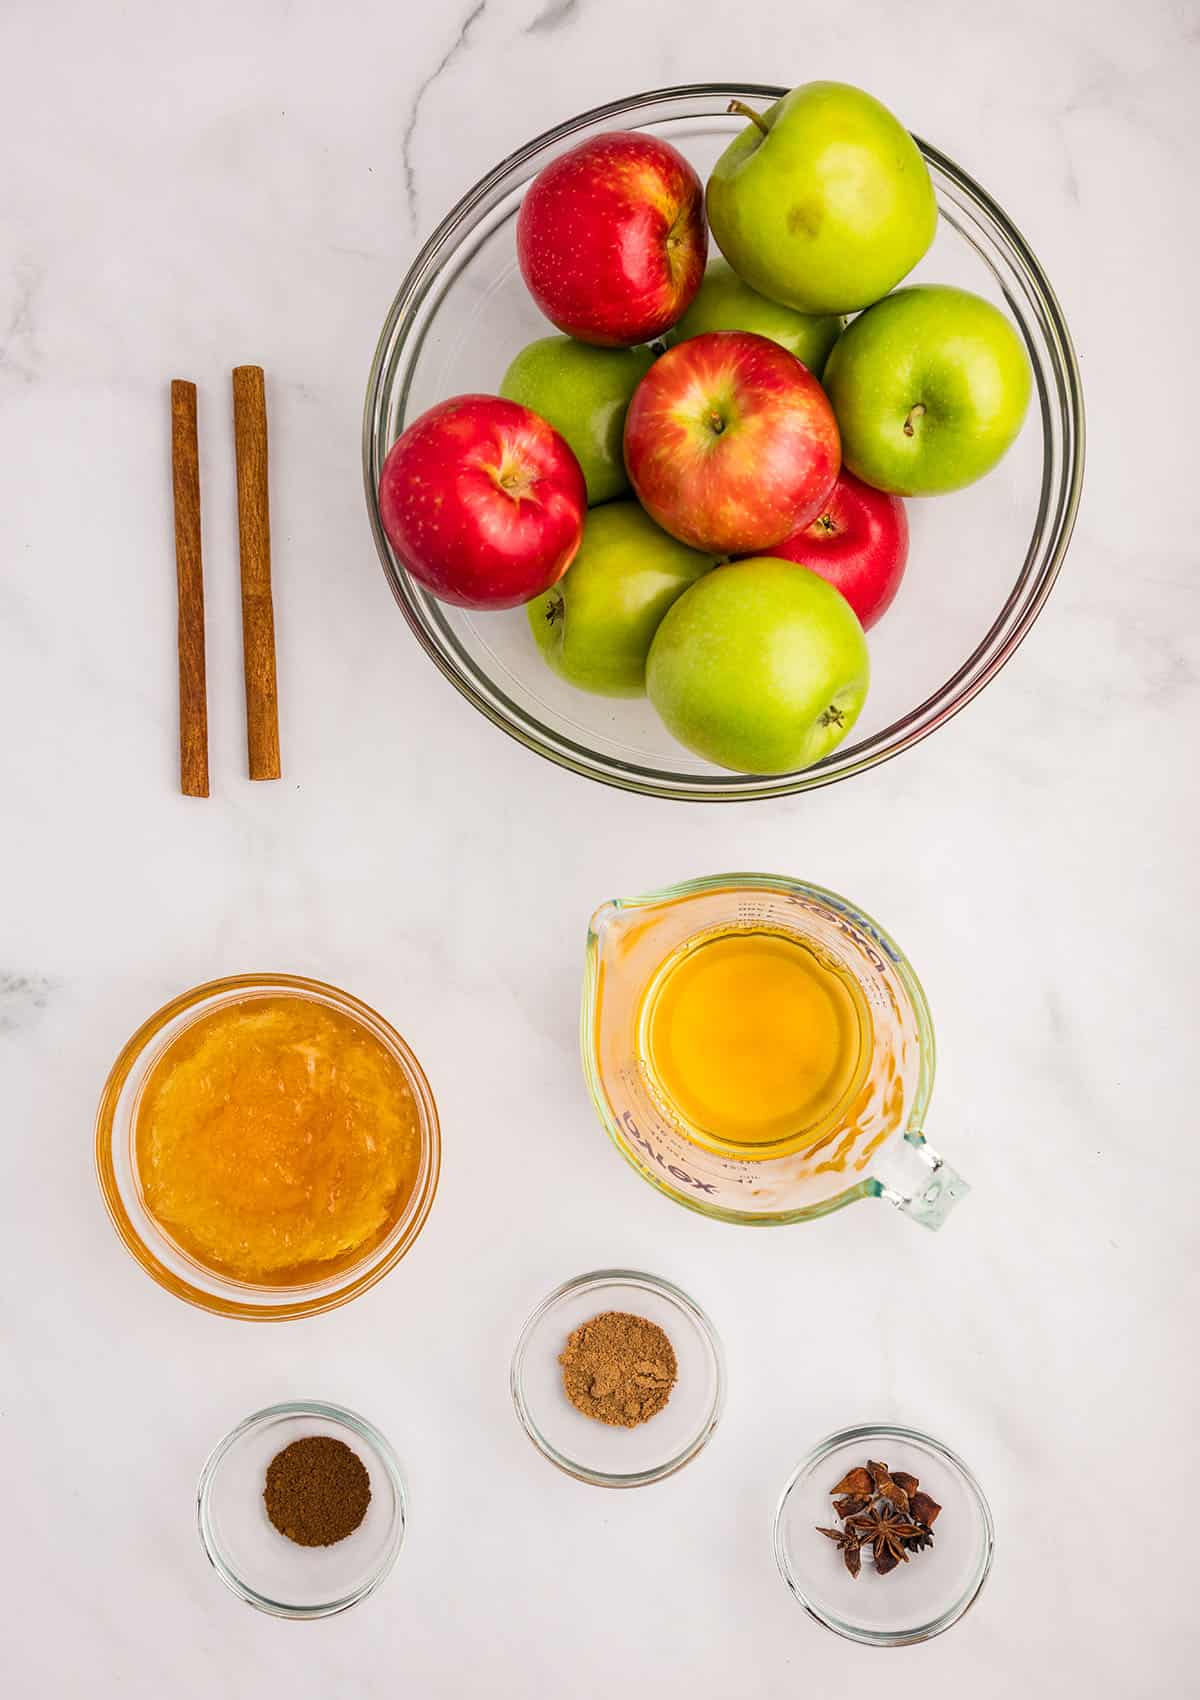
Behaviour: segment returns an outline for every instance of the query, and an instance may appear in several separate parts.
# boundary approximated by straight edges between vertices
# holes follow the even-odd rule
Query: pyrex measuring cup
[[[934,1038],[930,1013],[920,984],[900,949],[874,921],[835,893],[795,880],[760,874],[726,874],[688,882],[637,898],[612,900],[596,910],[589,927],[581,1031],[584,1072],[599,1116],[622,1155],[650,1183],[680,1204],[721,1220],[757,1225],[797,1222],[820,1216],[861,1198],[883,1197],[926,1227],[937,1228],[969,1187],[924,1140],[923,1125],[934,1077]],[[637,1037],[643,995],[668,957],[695,937],[738,930],[791,934],[854,979],[870,1009],[871,1047],[863,1082],[835,1125],[802,1149],[758,1159],[712,1150],[685,1135],[650,1086]]]

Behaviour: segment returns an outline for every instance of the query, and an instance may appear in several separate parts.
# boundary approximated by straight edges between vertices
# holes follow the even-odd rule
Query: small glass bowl
[[[203,1469],[197,1489],[197,1524],[206,1555],[224,1584],[243,1601],[273,1616],[295,1619],[319,1618],[343,1611],[370,1595],[390,1572],[405,1534],[406,1502],[401,1468],[388,1442],[372,1424],[347,1409],[319,1401],[298,1401],[271,1406],[246,1418],[215,1447]],[[263,1498],[266,1470],[272,1459],[293,1441],[320,1434],[343,1441],[361,1459],[370,1477],[371,1500],[361,1525],[342,1541],[325,1548],[302,1547],[278,1531],[267,1516]]]
[[[373,1286],[406,1254],[422,1229],[436,1194],[441,1150],[439,1122],[433,1096],[421,1066],[405,1041],[378,1013],[352,995],[319,981],[283,974],[245,974],[202,984],[168,1002],[138,1028],[117,1056],[103,1090],[96,1121],[95,1160],[102,1197],[116,1231],[129,1252],[161,1287],[190,1303],[223,1316],[249,1320],[285,1320],[332,1310]],[[320,1280],[294,1285],[260,1285],[218,1275],[182,1250],[161,1229],[143,1202],[134,1151],[135,1113],[141,1087],[154,1064],[184,1027],[215,1008],[253,996],[292,993],[326,1004],[363,1024],[391,1053],[406,1075],[418,1114],[421,1144],[418,1171],[406,1209],[385,1238],[353,1263]]]
[[[645,795],[702,801],[758,799],[804,791],[865,771],[932,734],[980,692],[1014,654],[1047,600],[1067,550],[1080,497],[1084,457],[1084,412],[1079,371],[1065,319],[1040,261],[1002,208],[952,160],[916,137],[931,174],[940,214],[934,245],[906,283],[950,283],[987,296],[1009,314],[1028,349],[1036,397],[1018,440],[994,473],[961,493],[908,503],[912,558],[894,607],[870,636],[872,682],[869,698],[852,735],[827,758],[806,770],[764,777],[721,771],[675,744],[646,701],[605,698],[575,689],[550,672],[531,637],[525,610],[477,613],[436,601],[402,568],[383,531],[377,497],[380,472],[393,441],[421,412],[455,393],[496,391],[509,361],[523,345],[551,330],[521,282],[514,231],[522,198],[535,175],[562,152],[607,129],[640,130],[676,144],[703,176],[745,123],[728,111],[731,98],[762,105],[786,93],[778,86],[704,83],[632,95],[579,115],[536,138],[499,163],[448,213],[413,261],[384,323],[369,378],[363,426],[364,490],[382,567],[408,624],[433,664],[491,722],[537,754],[587,777]]]
[[[780,1573],[794,1595],[816,1621],[848,1639],[874,1646],[901,1646],[929,1640],[953,1626],[974,1603],[990,1571],[994,1549],[994,1523],[982,1489],[964,1462],[934,1438],[912,1429],[884,1424],[849,1428],[827,1437],[801,1462],[783,1491],[774,1519],[774,1550]],[[871,1458],[913,1475],[942,1508],[934,1527],[934,1543],[883,1578],[875,1576],[870,1554],[864,1551],[860,1577],[851,1577],[835,1544],[818,1532],[818,1526],[839,1527],[830,1491],[849,1469],[865,1464]]]
[[[657,1482],[678,1471],[703,1449],[719,1422],[724,1400],[725,1369],[719,1338],[709,1318],[687,1294],[664,1279],[640,1272],[616,1269],[583,1274],[559,1286],[532,1312],[517,1341],[511,1367],[511,1391],[516,1412],[529,1438],[549,1461],[578,1480],[602,1487],[627,1488]],[[668,1336],[677,1357],[678,1379],[665,1408],[631,1430],[603,1423],[579,1413],[566,1396],[558,1359],[572,1331],[602,1312],[627,1312],[658,1324]]]

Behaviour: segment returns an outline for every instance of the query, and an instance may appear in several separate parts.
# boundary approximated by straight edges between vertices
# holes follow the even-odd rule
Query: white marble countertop
[[[0,15],[0,515],[1,1074],[4,1129],[2,1363],[6,1695],[197,1699],[218,1695],[444,1697],[861,1695],[1146,1697],[1190,1691],[1199,1650],[1191,1553],[1170,1522],[1198,1430],[1195,1055],[1198,561],[1195,518],[1197,25],[1186,5],[1045,4],[821,7],[771,0],[729,11],[684,0],[460,0],[454,6],[8,1]],[[968,711],[909,755],[857,781],[778,804],[705,811],[622,796],[555,770],[488,728],[424,662],[393,605],[368,536],[359,471],[359,407],[376,332],[418,238],[483,169],[553,121],[630,89],[729,76],[796,82],[820,74],[861,82],[967,167],[1013,211],[1049,270],[1077,339],[1091,421],[1089,480],[1073,550],[1047,611],[1015,661]],[[574,1041],[584,922],[602,897],[747,863],[800,874],[848,893],[890,926],[918,963],[939,1023],[940,1075],[929,1131],[975,1189],[938,1236],[877,1205],[774,1234],[739,1233],[671,1208],[615,1159],[587,1104]],[[391,1016],[426,1063],[444,1117],[445,1165],[439,1202],[418,1247],[377,1290],[332,1316],[271,1329],[223,1323],[164,1296],[121,1251],[99,1205],[90,1157],[94,1101],[114,1051],[143,1016],[186,984],[249,967],[282,967],[343,983]],[[875,1416],[928,1427],[974,1465],[997,1515],[996,1569],[974,1612],[939,1641],[888,1655],[846,1644],[809,1623],[776,1576],[768,1534],[775,1497],[802,1451],[829,1429]],[[510,1345],[530,1305],[566,1275],[613,1262],[655,1269],[694,1291],[723,1331],[731,1381],[726,1419],[704,1457],[665,1485],[619,1496],[588,1489],[547,1467],[517,1428],[506,1387]],[[194,1529],[193,1484],[208,1448],[250,1409],[295,1394],[361,1408],[393,1438],[412,1490],[409,1539],[385,1588],[347,1616],[304,1628],[246,1610],[207,1569]],[[228,369],[245,360],[269,371],[285,782],[252,786],[244,770]],[[214,798],[204,805],[177,796],[166,378],[200,384]]]

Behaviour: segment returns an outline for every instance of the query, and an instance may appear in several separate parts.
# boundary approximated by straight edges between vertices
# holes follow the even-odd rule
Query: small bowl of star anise
[[[977,1597],[990,1568],[994,1543],[992,1518],[981,1488],[963,1461],[942,1444],[915,1430],[872,1424],[842,1431],[823,1440],[796,1469],[783,1493],[775,1519],[775,1552],[780,1571],[794,1595],[816,1621],[851,1639],[875,1645],[903,1645],[932,1638],[957,1622]]]

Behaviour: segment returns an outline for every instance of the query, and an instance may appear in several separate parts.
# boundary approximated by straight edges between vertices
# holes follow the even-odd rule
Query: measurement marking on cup
[[[701,1180],[672,1163],[668,1163],[664,1157],[640,1131],[631,1114],[627,1111],[622,1114],[621,1120],[631,1139],[661,1168],[679,1181],[707,1194],[714,1194],[716,1189],[715,1185]]]

